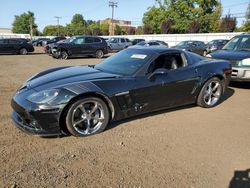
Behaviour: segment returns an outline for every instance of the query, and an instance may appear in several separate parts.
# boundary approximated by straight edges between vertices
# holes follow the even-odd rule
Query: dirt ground
[[[43,138],[22,133],[13,125],[10,117],[11,111],[10,101],[17,88],[32,75],[49,67],[68,65],[79,65],[96,64],[99,60],[92,58],[73,59],[65,61],[54,59],[39,52],[25,56],[15,55],[0,55],[0,182],[0,187],[124,187],[128,188],[157,187],[169,188],[180,187],[189,188],[234,187],[246,185],[250,187],[250,88],[250,84],[233,84],[228,90],[223,102],[217,107],[210,109],[205,109],[194,106],[190,106],[146,115],[112,124],[103,133],[85,138],[76,138],[71,136],[59,138]],[[241,176],[236,182],[237,176]]]

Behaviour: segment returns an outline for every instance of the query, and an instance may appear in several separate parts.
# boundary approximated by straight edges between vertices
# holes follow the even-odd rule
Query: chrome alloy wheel
[[[73,111],[72,118],[72,124],[75,131],[82,135],[88,135],[93,134],[99,130],[104,122],[104,110],[103,106],[99,102],[92,100],[87,100],[78,105]]]
[[[221,82],[219,82],[215,80],[214,80],[210,82],[207,86],[205,90],[204,97],[203,96],[204,101],[208,106],[212,106],[216,104],[220,98],[222,93],[222,87],[220,83]]]

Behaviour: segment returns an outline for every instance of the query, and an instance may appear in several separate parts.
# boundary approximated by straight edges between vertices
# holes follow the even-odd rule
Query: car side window
[[[121,43],[125,43],[125,39],[123,38],[121,38]]]
[[[9,44],[17,44],[22,43],[20,41],[11,39],[9,40]]]
[[[6,40],[0,39],[0,44],[6,44]]]
[[[250,37],[243,37],[239,45],[238,49],[250,49]]]
[[[95,38],[97,37],[93,38],[94,43],[101,43],[101,39],[99,38]]]
[[[149,46],[156,46],[160,44],[156,42],[149,42],[149,44],[148,42]]]
[[[185,65],[182,58],[181,54],[177,53],[173,54],[167,54],[161,55],[151,63],[148,69],[147,73],[153,73],[156,69],[163,68],[169,70],[174,70],[185,66]]]
[[[85,43],[93,43],[94,42],[92,37],[86,37],[85,39]]]
[[[75,44],[84,44],[85,42],[85,38],[77,38],[72,42]]]

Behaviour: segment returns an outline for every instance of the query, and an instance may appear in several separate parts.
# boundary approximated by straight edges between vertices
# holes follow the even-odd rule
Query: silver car
[[[111,38],[107,41],[108,45],[109,52],[110,51],[119,51],[124,49],[132,45],[132,43],[129,39],[121,37],[113,37]]]
[[[143,41],[135,45],[136,46],[141,46],[150,47],[148,46],[153,47],[163,47],[168,48],[169,47],[168,44],[163,41],[156,40],[153,40],[149,41]]]

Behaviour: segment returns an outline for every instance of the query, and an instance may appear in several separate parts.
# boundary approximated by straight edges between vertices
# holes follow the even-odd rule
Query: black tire
[[[201,90],[197,99],[197,105],[200,106],[204,108],[210,108],[216,106],[220,101],[223,94],[223,82],[218,78],[216,77],[212,77],[214,78],[209,79],[203,86]]]
[[[105,53],[101,50],[97,50],[95,54],[95,57],[99,59],[103,58],[104,54]]]
[[[27,49],[26,48],[22,48],[19,50],[19,54],[23,55],[27,55],[28,53]]]
[[[105,102],[99,98],[95,97],[86,97],[86,98],[78,100],[72,104],[67,112],[66,117],[66,126],[70,134],[77,137],[83,137],[92,135],[97,134],[105,130],[105,129],[109,122],[110,118],[110,113],[108,108]],[[95,108],[96,106],[96,110],[94,110]]]
[[[61,59],[67,60],[69,56],[68,57],[68,53],[64,50],[62,51],[61,52]]]

